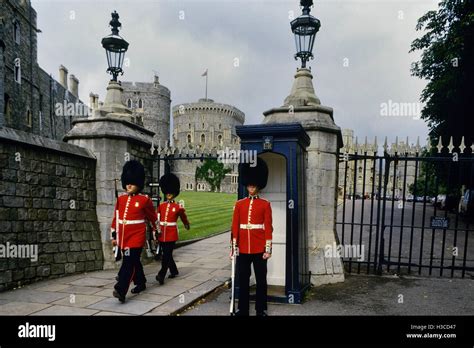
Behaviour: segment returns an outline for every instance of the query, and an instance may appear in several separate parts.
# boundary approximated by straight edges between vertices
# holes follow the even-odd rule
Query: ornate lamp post
[[[111,74],[112,78],[108,83],[106,97],[103,105],[94,110],[93,117],[111,116],[126,117],[130,120],[132,120],[132,110],[129,109],[123,104],[122,99],[123,89],[120,83],[117,79],[119,75],[123,75],[123,69],[124,58],[130,44],[119,35],[119,29],[122,25],[119,21],[119,14],[115,11],[111,14],[112,19],[109,23],[112,29],[112,33],[102,39],[102,45],[106,52],[108,67],[107,72]]]
[[[313,0],[301,0],[300,4],[303,8],[302,15],[290,22],[292,31],[295,36],[296,51],[295,60],[300,58],[302,63],[301,68],[305,68],[307,60],[315,58],[312,53],[316,34],[319,30],[320,26],[320,21],[310,14],[310,8],[313,4]]]
[[[123,68],[124,57],[129,45],[129,43],[122,38],[119,34],[119,28],[121,27],[121,23],[119,21],[119,15],[115,10],[112,14],[112,19],[109,23],[112,28],[112,34],[103,38],[102,41],[102,45],[106,52],[108,64],[107,72],[112,75],[112,81],[116,81],[119,74],[123,75]]]

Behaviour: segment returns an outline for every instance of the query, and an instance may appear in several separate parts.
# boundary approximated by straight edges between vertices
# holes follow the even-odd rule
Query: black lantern
[[[320,27],[320,21],[316,18],[310,15],[310,8],[313,4],[313,0],[301,0],[300,4],[303,8],[303,14],[291,22],[291,29],[295,36],[295,40],[297,53],[295,55],[295,59],[301,58],[302,68],[306,68],[306,63],[310,58],[313,59],[312,49],[313,50],[315,37]]]
[[[113,76],[112,81],[117,81],[117,77],[119,74],[123,75],[123,70],[122,70],[124,59],[125,53],[128,49],[129,43],[122,38],[119,34],[119,28],[121,27],[121,23],[119,21],[119,15],[115,10],[112,14],[112,19],[109,24],[112,28],[112,34],[102,39],[102,45],[106,51],[107,58],[108,62],[108,67],[107,71]]]

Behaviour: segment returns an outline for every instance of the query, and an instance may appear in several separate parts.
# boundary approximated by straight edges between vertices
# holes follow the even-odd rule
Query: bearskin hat
[[[175,197],[179,195],[180,191],[180,183],[179,178],[175,175],[171,173],[170,173],[163,175],[160,179],[159,184],[164,195],[169,194],[173,194]]]
[[[241,177],[241,181],[244,186],[253,185],[257,186],[260,191],[265,188],[267,184],[268,176],[268,168],[266,163],[262,158],[257,158],[257,166],[252,167],[250,163],[245,163],[241,165],[241,169],[240,173]]]
[[[135,160],[127,161],[123,167],[121,179],[123,189],[126,190],[126,185],[134,185],[138,186],[140,191],[144,188],[145,176],[145,171],[143,165],[139,162]]]

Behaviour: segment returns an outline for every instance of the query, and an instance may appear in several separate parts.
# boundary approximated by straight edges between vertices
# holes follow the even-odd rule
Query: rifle
[[[150,191],[152,196],[152,200],[157,200],[157,207],[156,207],[158,211],[157,220],[157,224],[156,222],[157,228],[157,229],[161,228],[159,223],[160,219],[159,207],[161,199],[160,192],[160,187],[159,183],[151,183],[149,184],[150,188]],[[156,240],[155,259],[155,260],[159,260],[160,248],[158,240]],[[153,198],[153,187],[157,187],[158,188],[158,192],[157,197],[156,199]],[[149,257],[153,256],[153,252],[151,248],[153,237],[151,237],[149,244],[150,248],[150,252]],[[158,238],[158,236],[159,230],[157,230],[155,237]]]
[[[115,257],[115,261],[120,261],[122,257],[122,256],[120,248],[120,243],[119,234],[120,236],[119,229],[119,209],[115,210],[115,222],[116,242],[116,246],[114,246],[113,250]],[[117,202],[118,200],[117,179],[114,179],[115,191],[115,195]]]
[[[237,249],[234,245],[234,244],[232,240],[232,247],[233,251],[232,258],[231,279],[231,296],[230,309],[229,311],[231,316],[235,316],[235,277],[236,267]]]

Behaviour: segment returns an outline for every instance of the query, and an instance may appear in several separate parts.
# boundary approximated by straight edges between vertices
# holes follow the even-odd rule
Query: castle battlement
[[[204,111],[208,113],[226,115],[230,116],[234,118],[239,122],[243,124],[245,121],[245,114],[234,106],[222,103],[216,103],[211,99],[206,99],[202,98],[198,102],[190,103],[182,103],[173,107],[172,110],[173,118],[178,117],[184,114],[191,113],[195,111],[201,112]]]

